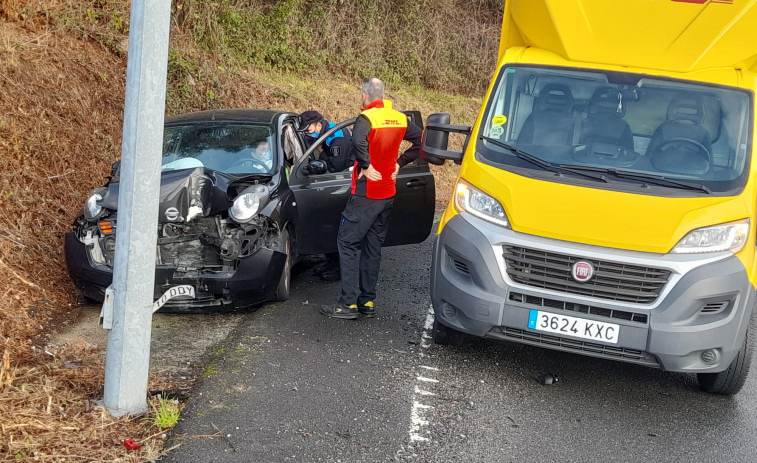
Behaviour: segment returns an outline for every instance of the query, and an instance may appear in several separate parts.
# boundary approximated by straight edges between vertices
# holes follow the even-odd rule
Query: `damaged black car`
[[[354,119],[338,124],[311,146],[301,132],[297,132],[298,116],[293,113],[268,110],[207,110],[171,118],[165,122],[156,257],[154,299],[158,299],[167,290],[178,285],[192,285],[195,297],[170,299],[160,311],[178,312],[236,310],[269,301],[283,301],[289,299],[292,268],[303,256],[336,252],[336,238],[340,216],[350,192],[351,171],[329,172],[322,158],[322,142],[333,132],[352,123]],[[73,283],[86,299],[101,302],[111,281],[118,223],[119,163],[116,163],[106,184],[94,190],[86,200],[82,214],[75,219],[72,231],[65,235],[64,248],[67,267]],[[435,189],[433,177],[426,162],[420,159],[403,167],[397,177],[397,193],[390,227],[385,246],[418,243],[426,239],[433,224]],[[407,116],[420,125],[420,114],[411,111]]]

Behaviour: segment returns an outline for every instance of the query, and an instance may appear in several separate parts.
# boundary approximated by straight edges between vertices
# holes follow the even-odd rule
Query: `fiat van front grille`
[[[503,246],[507,274],[513,281],[530,287],[541,288],[566,293],[594,297],[602,299],[644,304],[652,303],[657,299],[668,281],[671,272],[663,269],[592,259],[588,259],[535,249],[515,246]],[[588,262],[593,266],[594,272],[592,277],[585,281],[579,282],[572,275],[573,266],[579,262]]]

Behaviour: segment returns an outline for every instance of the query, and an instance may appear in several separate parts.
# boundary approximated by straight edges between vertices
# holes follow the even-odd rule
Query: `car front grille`
[[[486,337],[507,341],[513,341],[531,345],[584,354],[607,359],[616,360],[639,364],[651,367],[660,367],[659,363],[655,357],[644,351],[605,345],[567,338],[544,334],[508,327],[495,327],[487,333]]]
[[[670,271],[663,269],[583,258],[517,246],[503,246],[507,274],[513,281],[527,286],[611,300],[638,303],[652,303],[658,298],[670,276]],[[572,278],[571,267],[578,261],[590,261],[595,269],[594,277],[587,282],[578,282]]]

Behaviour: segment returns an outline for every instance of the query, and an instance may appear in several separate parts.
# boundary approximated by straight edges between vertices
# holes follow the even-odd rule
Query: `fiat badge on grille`
[[[580,261],[573,264],[571,272],[572,276],[577,282],[582,283],[588,282],[592,278],[594,274],[594,268],[592,264],[586,261]]]

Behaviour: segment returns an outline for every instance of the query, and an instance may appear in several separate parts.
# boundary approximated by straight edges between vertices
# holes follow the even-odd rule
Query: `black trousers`
[[[376,286],[380,269],[381,247],[387,235],[393,204],[393,198],[382,199],[378,200],[351,195],[342,214],[337,240],[341,270],[341,290],[339,303],[344,305],[361,304],[374,300],[376,296]]]

